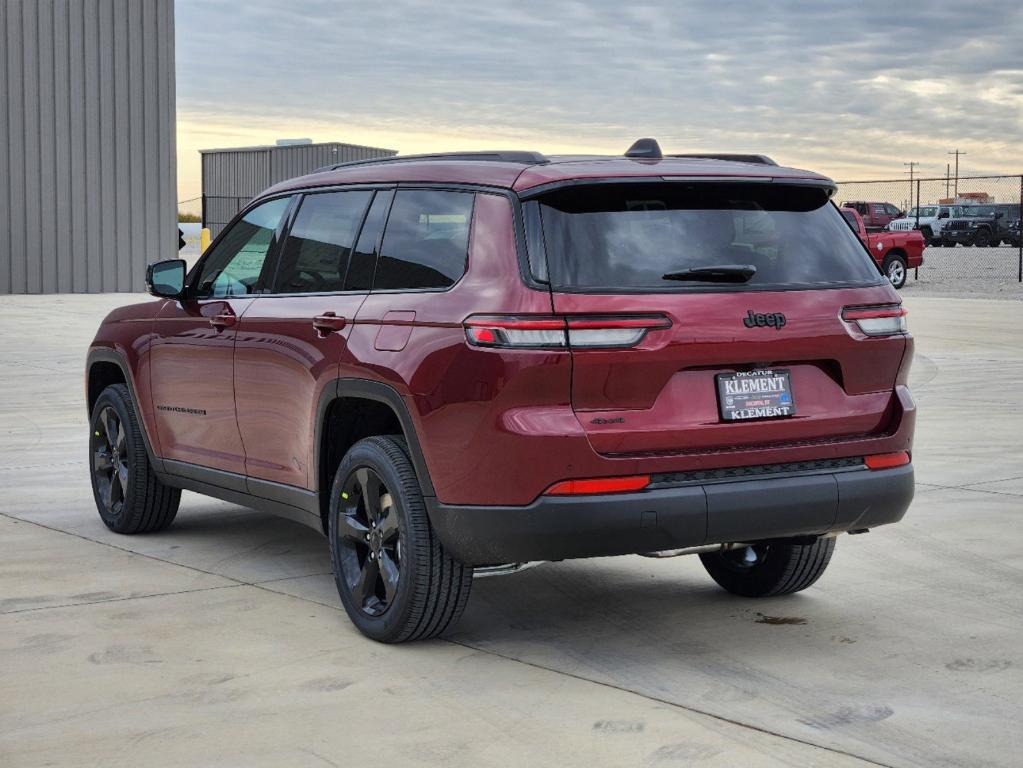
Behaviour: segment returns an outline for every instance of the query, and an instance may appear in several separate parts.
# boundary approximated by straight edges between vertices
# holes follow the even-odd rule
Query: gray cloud
[[[635,4],[616,2],[391,2],[361,3],[293,0],[286,8],[277,0],[177,0],[179,111],[235,120],[304,116],[338,124],[337,138],[343,140],[346,120],[429,133],[476,131],[479,135],[561,137],[575,144],[615,145],[639,135],[654,135],[673,149],[757,150],[819,166],[891,168],[896,174],[908,158],[930,163],[930,172],[943,172],[946,148],[964,146],[977,170],[1023,170],[1023,6],[1001,2],[895,4],[888,2],[837,3],[802,0],[764,4],[705,0]]]

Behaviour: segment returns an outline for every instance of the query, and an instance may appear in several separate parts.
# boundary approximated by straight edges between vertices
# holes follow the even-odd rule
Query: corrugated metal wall
[[[176,209],[174,0],[0,0],[0,293],[90,292],[143,290],[146,263],[175,256],[177,247]]]
[[[250,199],[277,182],[303,175],[326,165],[396,155],[396,150],[331,142],[327,143],[206,150],[202,151],[202,181],[204,201],[204,223],[215,237],[243,206]]]

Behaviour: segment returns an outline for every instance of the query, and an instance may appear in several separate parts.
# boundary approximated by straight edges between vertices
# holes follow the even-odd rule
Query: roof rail
[[[705,159],[709,159],[756,164],[777,166],[778,165],[774,160],[767,156],[759,154],[706,153],[687,153],[685,154],[670,154],[666,157],[682,158]]]
[[[324,166],[312,172],[316,173],[356,166],[411,161],[483,161],[517,163],[525,165],[546,164],[550,162],[547,157],[538,152],[526,151],[472,151],[466,152],[435,153],[412,155],[399,155],[352,161]]]

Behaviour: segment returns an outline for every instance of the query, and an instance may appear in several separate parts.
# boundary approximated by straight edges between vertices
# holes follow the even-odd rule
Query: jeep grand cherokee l
[[[326,533],[339,595],[354,624],[371,639],[395,642],[436,636],[457,619],[466,604],[474,574],[538,561],[640,553],[698,553],[713,580],[737,595],[760,597],[797,592],[816,582],[828,564],[838,535],[899,521],[913,498],[912,441],[916,407],[906,384],[913,349],[899,297],[830,200],[835,183],[812,172],[783,168],[760,156],[664,156],[653,140],[641,140],[623,157],[556,158],[525,152],[400,157],[341,165],[279,184],[250,202],[187,274],[181,260],[151,264],[147,282],[158,300],[115,310],[103,321],[87,357],[91,477],[99,515],[117,533],[152,532],[172,524],[183,488],[283,515]]]

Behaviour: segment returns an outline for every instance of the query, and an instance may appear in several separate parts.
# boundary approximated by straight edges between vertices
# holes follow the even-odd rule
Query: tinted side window
[[[196,284],[197,298],[216,298],[254,293],[263,287],[263,282],[260,278],[278,226],[292,198],[280,198],[257,206],[248,212],[228,230],[202,264],[200,276]]]
[[[355,238],[372,195],[372,191],[348,191],[328,193],[311,194],[304,197],[284,245],[274,290],[278,293],[341,292]]]
[[[430,190],[406,190],[397,192],[388,219],[374,281],[374,290],[396,289],[445,288],[455,283],[465,272],[469,233],[474,197],[474,193]]]
[[[353,253],[346,281],[345,289],[355,291],[368,291],[372,288],[378,248],[393,195],[392,191],[383,191],[376,194],[362,229],[358,243]]]

